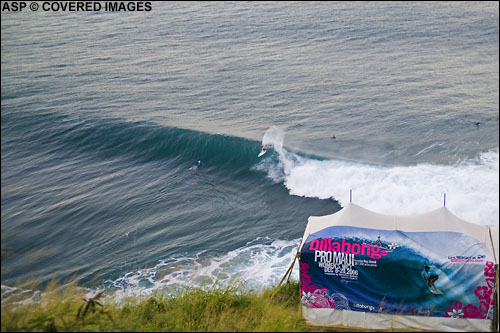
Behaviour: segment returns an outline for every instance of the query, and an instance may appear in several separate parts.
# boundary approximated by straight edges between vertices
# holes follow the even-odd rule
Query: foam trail
[[[499,156],[498,151],[483,152],[476,160],[469,160],[453,166],[422,164],[411,166],[384,166],[337,160],[318,160],[303,158],[282,148],[278,165],[268,166],[268,176],[277,182],[283,182],[292,195],[324,199],[333,198],[343,206],[349,202],[349,190],[353,190],[353,202],[376,212],[394,215],[413,215],[425,213],[442,206],[444,193],[446,193],[446,207],[459,217],[467,221],[482,225],[499,225]]]

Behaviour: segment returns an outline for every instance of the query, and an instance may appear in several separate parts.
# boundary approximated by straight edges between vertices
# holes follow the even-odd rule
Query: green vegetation
[[[140,331],[151,332],[164,331],[249,331],[310,331],[314,332],[325,331],[333,331],[333,329],[306,326],[299,311],[300,298],[298,281],[284,284],[272,298],[273,288],[260,292],[242,292],[234,288],[205,290],[199,289],[187,289],[174,296],[163,297],[158,294],[142,298],[135,297],[116,304],[102,294],[97,294],[90,298],[85,298],[84,292],[75,286],[66,287],[61,290],[54,283],[43,293],[39,301],[21,305],[8,301],[2,303],[1,324],[1,332],[26,331],[103,331],[125,331],[129,332]]]

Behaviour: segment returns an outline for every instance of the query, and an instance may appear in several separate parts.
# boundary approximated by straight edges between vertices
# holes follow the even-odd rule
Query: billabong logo
[[[353,304],[353,308],[354,307],[362,309],[367,309],[371,311],[374,311],[375,309],[375,307],[370,305],[360,304]]]
[[[387,255],[387,251],[381,249],[379,245],[352,243],[347,242],[343,237],[342,242],[332,242],[331,237],[326,239],[319,240],[317,239],[312,239],[309,250],[316,251],[316,250],[325,251],[339,252],[347,254],[364,255],[368,255],[372,259],[379,259]]]

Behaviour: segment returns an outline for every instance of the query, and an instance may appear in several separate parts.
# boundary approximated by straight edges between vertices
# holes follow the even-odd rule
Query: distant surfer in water
[[[199,160],[193,164],[194,165],[189,168],[191,170],[196,170],[201,163],[201,161]]]
[[[427,283],[429,287],[432,287],[434,292],[437,292],[437,289],[435,285],[435,281],[439,278],[438,274],[431,270],[430,271],[430,267],[425,264],[424,263],[424,268],[426,272],[427,276]]]
[[[333,133],[332,138],[334,141],[336,138],[336,137]]]

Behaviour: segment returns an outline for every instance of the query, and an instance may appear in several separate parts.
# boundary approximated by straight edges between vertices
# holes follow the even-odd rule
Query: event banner
[[[454,232],[408,232],[340,226],[331,226],[308,236],[302,247],[300,257],[301,302],[304,306],[318,308],[331,308],[355,311],[409,315],[491,319],[493,315],[493,304],[495,269],[492,255],[483,243],[465,234]]]

